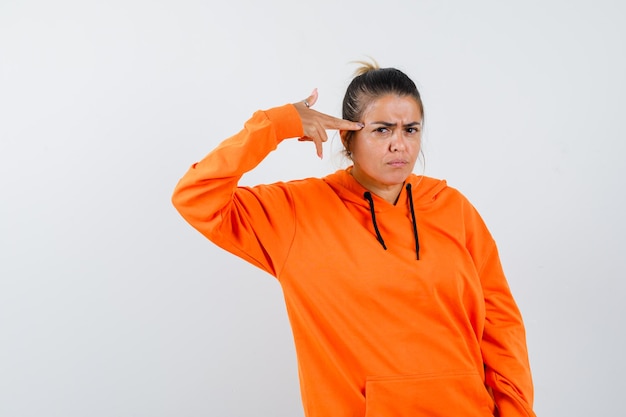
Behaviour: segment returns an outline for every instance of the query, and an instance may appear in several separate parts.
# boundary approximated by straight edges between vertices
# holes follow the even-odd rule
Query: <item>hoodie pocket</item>
[[[486,417],[494,415],[494,402],[477,372],[463,372],[447,374],[403,376],[379,377],[368,377],[366,384],[366,417],[407,417],[411,416],[448,417]]]

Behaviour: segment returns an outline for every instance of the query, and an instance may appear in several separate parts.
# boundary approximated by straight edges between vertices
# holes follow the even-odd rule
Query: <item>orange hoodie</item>
[[[256,112],[240,132],[223,142],[203,160],[193,165],[176,187],[172,202],[184,218],[212,242],[275,276],[281,284],[296,346],[303,403],[306,417],[493,416],[532,416],[533,390],[522,320],[500,265],[496,245],[476,210],[459,192],[437,179],[412,175],[406,180],[412,187],[412,208],[405,188],[394,205],[372,194],[369,202],[364,196],[366,191],[345,169],[325,177],[250,187],[238,187],[240,177],[255,166],[284,139],[302,136],[302,124],[293,105]]]

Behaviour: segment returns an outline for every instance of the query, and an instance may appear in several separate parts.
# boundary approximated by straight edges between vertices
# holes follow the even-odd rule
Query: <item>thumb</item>
[[[317,102],[318,96],[318,92],[317,88],[314,88],[311,94],[306,98],[305,102],[309,104],[308,105],[307,107],[311,107]]]

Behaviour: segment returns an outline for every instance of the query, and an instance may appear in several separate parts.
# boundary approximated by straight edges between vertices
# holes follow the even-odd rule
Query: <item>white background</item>
[[[625,384],[626,251],[625,190],[626,5],[619,1],[327,1],[147,1],[0,1],[0,416],[302,416],[295,356],[280,287],[273,278],[212,245],[183,221],[170,204],[171,191],[188,167],[241,127],[253,111],[303,99],[315,86],[321,91],[317,109],[338,116],[343,94],[356,66],[349,62],[372,56],[383,66],[396,66],[411,75],[422,92],[426,111],[425,174],[446,179],[475,203],[497,240],[508,279],[525,318],[536,391],[535,411],[544,416],[621,415]],[[254,183],[323,175],[341,167],[338,136],[332,135],[323,162],[316,159],[312,143],[286,142],[244,181]]]

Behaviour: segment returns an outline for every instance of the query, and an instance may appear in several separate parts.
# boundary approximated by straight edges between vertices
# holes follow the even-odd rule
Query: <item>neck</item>
[[[376,184],[363,178],[359,175],[355,175],[354,169],[351,169],[349,172],[358,183],[372,193],[385,200],[391,204],[395,205],[401,193],[403,184],[391,184],[393,185]]]

